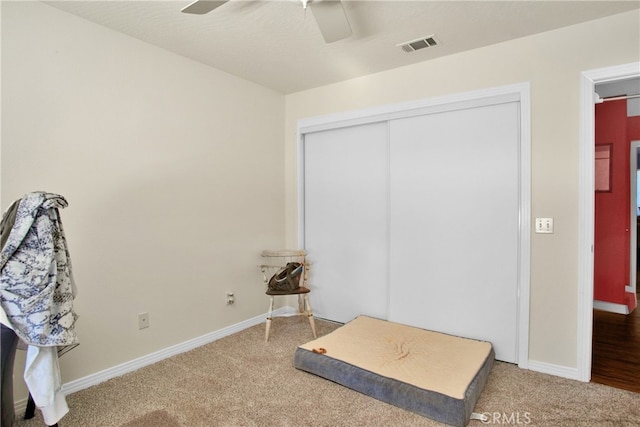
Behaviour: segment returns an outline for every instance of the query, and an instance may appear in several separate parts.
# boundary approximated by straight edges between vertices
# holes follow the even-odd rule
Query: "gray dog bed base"
[[[294,356],[294,366],[298,369],[317,375],[382,401],[440,422],[455,426],[467,426],[474,408],[491,370],[495,356],[492,345],[487,342],[462,338],[364,316],[360,316],[331,333],[298,347]]]

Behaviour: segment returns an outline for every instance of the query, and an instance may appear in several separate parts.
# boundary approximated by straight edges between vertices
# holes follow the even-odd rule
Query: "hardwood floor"
[[[627,316],[598,310],[594,310],[593,323],[592,381],[603,384],[640,393],[640,307]]]

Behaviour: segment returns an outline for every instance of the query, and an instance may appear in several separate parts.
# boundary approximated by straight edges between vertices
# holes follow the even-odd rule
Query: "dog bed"
[[[440,422],[456,426],[466,426],[470,419],[476,402],[488,378],[495,355],[491,343],[458,337],[364,316],[358,317],[330,333],[296,348],[293,362],[296,368],[319,376],[385,402]]]

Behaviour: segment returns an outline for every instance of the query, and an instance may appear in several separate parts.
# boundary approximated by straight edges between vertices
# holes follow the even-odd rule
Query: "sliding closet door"
[[[389,320],[461,336],[492,341],[498,360],[517,362],[517,320],[519,201],[519,103],[512,102],[390,121],[390,295]]]
[[[386,123],[378,123],[305,134],[304,143],[304,245],[311,263],[310,277],[311,297],[314,314],[318,317],[346,323],[360,313],[386,319],[388,300],[388,151]]]
[[[360,314],[383,318],[387,317],[388,243],[388,151],[386,122],[306,134],[304,140],[304,245],[309,254],[311,265],[310,284],[313,290],[311,300],[315,316],[345,323]]]

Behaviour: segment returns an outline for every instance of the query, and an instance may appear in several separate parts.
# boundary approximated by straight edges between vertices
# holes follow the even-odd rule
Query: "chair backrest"
[[[298,262],[304,265],[303,277],[302,275],[300,286],[307,287],[308,274],[309,266],[306,260],[307,251],[303,250],[292,250],[286,249],[282,250],[263,250],[261,254],[265,262],[259,266],[263,274],[263,279],[266,286],[270,278],[281,268],[290,262]]]

